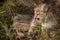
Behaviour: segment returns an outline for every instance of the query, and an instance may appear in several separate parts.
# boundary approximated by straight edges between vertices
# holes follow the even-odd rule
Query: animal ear
[[[45,4],[42,5],[40,10],[43,11],[47,12],[48,10],[48,6]]]
[[[34,3],[34,7],[35,6],[38,4]]]

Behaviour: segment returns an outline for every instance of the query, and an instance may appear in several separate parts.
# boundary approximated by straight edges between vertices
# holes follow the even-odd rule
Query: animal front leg
[[[35,16],[34,16],[31,22],[28,32],[28,34],[33,33],[33,29],[36,23],[35,18]]]

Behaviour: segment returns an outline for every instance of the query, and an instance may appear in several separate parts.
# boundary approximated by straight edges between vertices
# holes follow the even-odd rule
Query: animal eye
[[[37,20],[41,20],[39,18],[35,18]]]
[[[38,17],[37,20],[40,20]]]

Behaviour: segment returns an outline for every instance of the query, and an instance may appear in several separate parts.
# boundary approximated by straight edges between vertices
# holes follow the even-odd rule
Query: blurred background
[[[0,0],[0,40],[32,40],[27,38],[29,36],[27,34],[29,26],[30,26],[30,23],[34,15],[34,10],[35,4],[41,4],[39,3],[44,2],[44,0],[4,0]],[[41,36],[38,35],[40,35],[40,31],[39,26],[42,26],[40,25],[36,25],[39,27],[35,29],[37,30],[38,29],[37,33],[38,31],[38,34],[36,34],[32,35],[33,40],[39,40],[37,39]],[[59,10],[56,12],[60,12],[60,0],[56,0],[56,4],[58,8],[55,10]],[[58,37],[56,35],[57,40],[59,40],[60,40],[59,38],[60,38],[60,36]],[[49,0],[45,0],[48,4],[49,2]],[[20,31],[18,32],[18,34],[16,30]],[[58,32],[57,34],[60,35]],[[50,0],[53,1],[55,0]],[[36,37],[36,35],[37,35],[37,36]]]

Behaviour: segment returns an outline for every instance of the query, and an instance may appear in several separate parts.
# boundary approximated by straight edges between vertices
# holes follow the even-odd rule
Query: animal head
[[[46,16],[48,11],[48,7],[47,4],[41,3],[43,4],[40,4],[34,8],[34,12],[35,16],[34,16],[37,22],[42,21]]]

